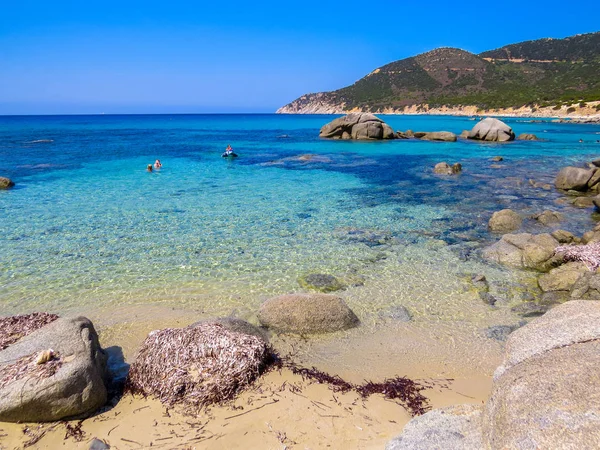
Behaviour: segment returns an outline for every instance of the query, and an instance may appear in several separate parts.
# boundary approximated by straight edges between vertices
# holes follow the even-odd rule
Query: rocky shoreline
[[[492,116],[518,118],[561,119],[566,123],[600,123],[600,111],[596,108],[600,107],[600,101],[589,102],[583,107],[578,104],[574,104],[570,106],[563,105],[558,108],[552,107],[527,106],[510,108],[494,109],[482,109],[474,105],[468,105],[456,107],[431,107],[427,104],[406,106],[402,108],[388,108],[371,110],[354,108],[348,110],[344,104],[331,104],[326,101],[320,101],[318,98],[308,103],[295,102],[278,109],[275,113],[282,114],[332,114],[369,113],[387,115],[442,115],[476,117],[481,116]]]

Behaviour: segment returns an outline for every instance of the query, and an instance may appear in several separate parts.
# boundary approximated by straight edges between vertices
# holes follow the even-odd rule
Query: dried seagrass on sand
[[[230,331],[218,323],[203,323],[195,326],[178,329],[166,329],[150,333],[142,345],[134,362],[131,366],[126,385],[126,390],[135,394],[152,395],[168,405],[180,404],[190,407],[200,407],[229,400],[250,384],[266,369],[270,354],[267,344],[258,337]]]

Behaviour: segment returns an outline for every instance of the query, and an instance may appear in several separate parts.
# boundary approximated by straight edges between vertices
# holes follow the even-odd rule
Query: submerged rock
[[[323,138],[340,139],[373,140],[392,139],[396,137],[392,128],[374,115],[369,113],[352,113],[336,119],[321,128],[319,136]]]
[[[524,140],[535,141],[539,140],[537,136],[534,134],[525,133],[521,133],[517,138],[517,140]]]
[[[546,210],[541,213],[533,215],[532,218],[536,220],[542,224],[547,226],[557,224],[564,220],[564,216],[556,211]]]
[[[381,313],[381,316],[386,317],[398,322],[409,322],[412,320],[412,316],[408,309],[401,305],[396,305],[392,307],[387,311]]]
[[[101,348],[93,325],[86,317],[75,318],[60,318],[34,332],[0,352],[0,373],[4,375],[13,372],[17,364],[24,364],[29,358],[33,358],[31,364],[35,364],[35,360],[42,351],[52,349],[54,355],[51,361],[38,365],[36,370],[31,366],[19,376],[9,377],[9,381],[0,381],[0,421],[15,422],[36,422],[55,421],[70,417],[89,415],[107,402],[107,391],[105,383],[107,377],[106,364],[107,356]],[[49,372],[41,373],[47,364]]]
[[[494,212],[488,224],[490,231],[495,232],[504,232],[504,233],[518,230],[522,224],[522,218],[515,212],[510,209],[505,209],[500,211]]]
[[[515,135],[511,127],[510,127],[500,120],[493,118],[485,118],[473,127],[468,136],[469,139],[489,141],[502,142],[511,141],[515,139]]]
[[[484,330],[486,337],[502,342],[507,341],[508,337],[512,332],[526,324],[526,322],[524,321],[518,324],[512,325],[498,325],[489,327]]]
[[[453,142],[457,141],[457,137],[454,133],[446,131],[441,131],[437,132],[428,132],[420,138],[421,140],[436,141]]]
[[[549,309],[549,305],[541,305],[534,302],[525,302],[511,308],[511,311],[525,318],[529,317],[533,317],[540,316],[546,313]]]
[[[471,281],[474,287],[480,291],[489,292],[489,284],[485,275],[481,274],[477,274],[477,275],[472,276]]]
[[[493,306],[498,302],[498,298],[497,298],[488,292],[482,291],[481,290],[478,294],[480,299],[486,304]]]
[[[309,290],[313,290],[325,293],[329,292],[333,292],[344,289],[346,286],[339,280],[335,276],[327,274],[309,274],[299,278],[298,282],[302,288]]]
[[[576,198],[572,201],[572,205],[579,208],[589,208],[595,206],[595,197],[582,196]]]
[[[261,305],[258,315],[258,319],[263,326],[281,332],[304,333],[325,333],[348,329],[358,326],[359,320],[354,313],[339,296],[323,294],[287,294],[267,300]]]
[[[414,418],[406,424],[402,434],[387,443],[385,450],[423,450],[427,449],[460,450],[482,450],[481,419],[482,405],[471,405],[456,405],[434,410]]]
[[[456,163],[451,166],[448,163],[444,162],[440,162],[435,165],[434,169],[434,173],[438,174],[453,175],[462,172],[462,166],[460,163]]]

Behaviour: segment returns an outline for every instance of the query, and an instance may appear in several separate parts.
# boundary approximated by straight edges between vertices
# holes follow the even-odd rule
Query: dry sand
[[[211,408],[195,416],[185,416],[176,410],[169,410],[155,400],[125,396],[113,407],[83,421],[81,428],[83,434],[79,437],[68,435],[65,423],[40,425],[34,424],[0,424],[0,447],[4,449],[24,448],[27,441],[43,432],[42,438],[29,448],[49,449],[68,448],[87,449],[92,438],[102,439],[114,449],[164,448],[199,449],[382,449],[387,441],[399,433],[410,417],[403,407],[378,395],[363,400],[355,393],[337,394],[326,386],[308,382],[287,370],[267,374],[261,381],[230,404]],[[476,377],[451,381],[437,380],[436,386],[424,392],[434,408],[457,403],[479,403],[485,400],[491,387],[491,377]],[[25,427],[29,428],[29,435],[22,432]],[[69,424],[75,428],[78,422],[74,421]]]

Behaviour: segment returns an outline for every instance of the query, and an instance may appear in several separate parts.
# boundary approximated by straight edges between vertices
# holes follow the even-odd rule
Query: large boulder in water
[[[328,294],[289,294],[271,298],[262,304],[258,314],[258,318],[261,324],[276,331],[298,333],[325,333],[348,329],[359,325],[359,320],[354,313],[346,304],[343,299],[337,296]]]
[[[14,182],[10,179],[5,177],[0,177],[0,189],[7,189],[14,186]]]
[[[499,120],[494,118],[485,118],[473,127],[468,136],[469,139],[489,141],[502,142],[511,141],[515,139],[515,134],[510,126]]]
[[[319,136],[323,138],[340,139],[373,140],[392,139],[396,137],[392,128],[374,115],[369,113],[352,113],[336,119],[321,128]]]
[[[588,188],[588,183],[594,174],[595,170],[579,168],[570,166],[562,168],[556,177],[555,184],[556,188],[560,189],[569,190],[586,191]]]
[[[107,399],[106,378],[106,355],[100,346],[97,335],[92,323],[84,317],[58,319],[23,338],[0,352],[0,421],[13,422],[34,422],[55,421],[74,416],[89,415],[106,403]]]
[[[521,233],[519,234],[505,234],[499,241],[484,249],[482,253],[483,257],[507,266],[525,269],[532,269],[540,271],[548,271],[558,262],[562,261],[562,257],[554,254],[559,243],[554,237],[549,234],[543,234],[535,235],[527,233]]]

